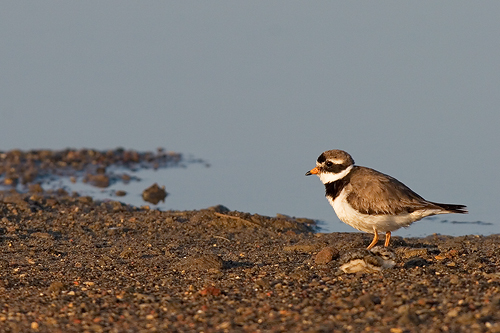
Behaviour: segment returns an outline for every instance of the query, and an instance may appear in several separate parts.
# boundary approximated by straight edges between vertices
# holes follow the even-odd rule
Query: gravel
[[[86,181],[102,188],[116,181],[131,181],[130,175],[113,172],[113,166],[129,168],[180,166],[186,160],[179,154],[159,150],[155,153],[142,153],[121,149],[106,151],[68,149],[63,151],[13,151],[0,153],[0,181],[13,188],[0,194],[0,332],[366,332],[500,332],[500,235],[455,237],[435,235],[424,238],[393,238],[390,249],[364,250],[371,240],[371,235],[360,233],[319,233],[313,220],[277,214],[276,218],[234,211],[221,205],[195,211],[163,211],[127,205],[117,201],[99,201],[60,189],[45,191],[40,184],[50,183],[54,176],[70,178],[72,182]]]
[[[338,268],[349,251],[361,251],[370,241],[370,235],[359,233],[315,233],[313,221],[284,216],[269,217],[233,211],[221,206],[195,211],[160,211],[129,206],[116,201],[94,202],[92,198],[41,192],[21,194],[11,191],[0,193],[0,296],[1,302],[0,325],[5,332],[37,331],[42,332],[144,332],[148,331],[177,332],[333,332],[337,331],[410,332],[500,332],[500,235],[451,237],[435,235],[425,238],[394,238],[393,249],[396,266],[372,273],[346,274]]]

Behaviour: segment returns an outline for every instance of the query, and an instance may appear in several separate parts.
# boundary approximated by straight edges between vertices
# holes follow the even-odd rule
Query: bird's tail
[[[468,211],[466,206],[465,205],[455,204],[451,204],[433,203],[436,205],[449,212],[453,213],[468,214]]]

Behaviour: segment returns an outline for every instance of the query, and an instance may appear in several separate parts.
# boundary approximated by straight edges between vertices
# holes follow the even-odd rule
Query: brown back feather
[[[384,215],[388,214],[395,215],[405,213],[410,213],[416,210],[424,208],[441,208],[427,201],[398,180],[392,177],[379,172],[370,168],[355,166],[351,172],[350,184],[345,188],[348,191],[347,198],[352,207],[365,214],[369,214]],[[358,195],[363,192],[363,195]]]

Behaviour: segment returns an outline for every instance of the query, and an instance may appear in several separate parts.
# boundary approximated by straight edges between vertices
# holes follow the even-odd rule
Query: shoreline
[[[422,238],[393,237],[390,249],[394,258],[394,267],[368,273],[345,274],[339,267],[348,258],[367,256],[364,250],[372,235],[360,233],[315,233],[313,220],[291,218],[283,215],[274,217],[231,211],[222,206],[194,211],[159,211],[129,206],[116,201],[99,202],[89,197],[69,196],[64,193],[33,192],[22,194],[12,191],[0,193],[0,247],[0,292],[2,303],[0,325],[10,332],[33,330],[43,332],[100,331],[261,332],[300,331],[304,332],[357,331],[394,332],[500,332],[500,235],[458,237],[435,235]]]

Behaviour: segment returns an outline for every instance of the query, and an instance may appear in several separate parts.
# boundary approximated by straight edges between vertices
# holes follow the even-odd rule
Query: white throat
[[[317,174],[323,184],[331,183],[343,178],[352,170],[353,166],[354,165],[351,165],[339,173],[322,172]]]

